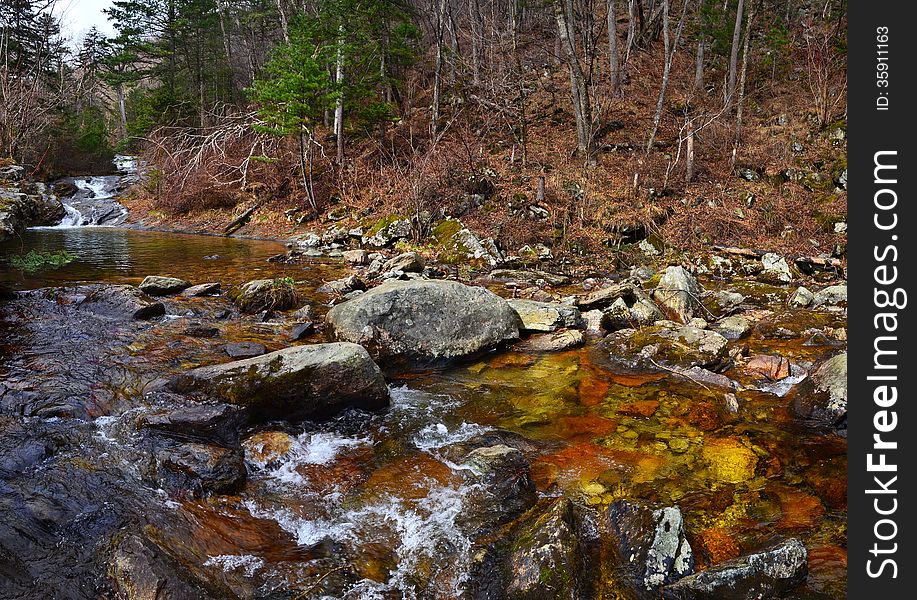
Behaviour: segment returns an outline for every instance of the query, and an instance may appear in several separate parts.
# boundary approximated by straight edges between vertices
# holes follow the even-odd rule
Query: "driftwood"
[[[836,270],[840,271],[844,269],[841,259],[829,257],[799,256],[793,260],[797,267],[804,272],[811,272],[817,270],[823,270],[827,271]],[[767,251],[753,249],[714,245],[713,249],[724,254],[746,258],[760,259]]]
[[[228,236],[239,230],[248,223],[251,217],[270,197],[268,189],[264,184],[250,184],[247,188],[256,203],[232,221],[224,228],[223,235]]]
[[[745,248],[732,247],[715,245],[713,247],[716,251],[735,256],[759,259],[766,253],[765,251]]]

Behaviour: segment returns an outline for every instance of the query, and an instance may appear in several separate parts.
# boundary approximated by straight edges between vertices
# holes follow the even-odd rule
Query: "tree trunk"
[[[300,165],[303,184],[305,190],[311,207],[314,211],[316,208],[316,202],[312,190],[309,173],[311,169],[307,168],[306,148],[305,135],[305,130],[301,128],[298,136]],[[309,143],[311,144],[311,139]]]
[[[335,102],[334,125],[333,129],[336,141],[336,161],[338,165],[342,165],[344,158],[343,108],[344,104],[344,55],[343,46],[344,42],[343,25],[339,27],[339,35],[335,69],[335,79],[338,89],[337,97]]]
[[[282,0],[275,0],[280,22],[283,38],[286,44],[290,42],[288,22],[282,5]]]
[[[699,92],[703,90],[704,82],[704,66],[705,38],[702,32],[698,37],[695,69],[694,88],[693,86],[694,92]]]
[[[480,10],[479,0],[469,0],[470,30],[471,38],[473,86],[478,87],[481,85],[481,66],[482,60],[481,53],[481,45],[483,37],[483,22]]]
[[[620,65],[616,27],[617,0],[607,0],[607,20],[609,51],[610,85],[610,92],[612,97],[616,97],[619,93],[620,81]]]
[[[663,34],[665,59],[663,77],[654,117],[653,126],[645,150],[648,155],[651,150],[662,116],[665,95],[669,81],[673,59],[678,47],[686,15],[687,1],[684,4],[674,38],[670,43],[669,36],[670,25],[669,20],[669,0],[663,0]]]
[[[743,104],[745,92],[747,70],[749,59],[751,28],[755,11],[753,6],[752,9],[748,11],[745,29],[745,36],[743,44],[743,54],[739,84],[734,142],[731,160],[731,167],[735,166],[740,139],[743,114]]]
[[[630,55],[636,35],[636,21],[637,17],[636,4],[636,0],[629,0],[628,5],[628,27],[625,48],[625,64],[629,59]]]
[[[445,16],[446,0],[439,0],[436,18],[436,53],[434,75],[434,85],[431,112],[431,135],[435,137],[439,127],[442,79],[442,73],[444,58],[443,51],[445,23],[444,22]]]
[[[734,28],[727,80],[727,84],[725,104],[728,111],[733,105],[734,98],[736,87],[736,80],[739,48],[739,44],[741,36],[742,22],[744,7],[744,0],[738,0],[736,19]]]
[[[554,12],[563,51],[565,55],[571,82],[571,87],[577,135],[577,153],[584,157],[591,157],[592,135],[592,116],[588,85],[576,52],[572,23],[573,13],[572,0],[554,0]]]
[[[119,115],[119,122],[122,138],[127,138],[126,108],[125,105],[125,98],[123,85],[119,84],[116,89]]]
[[[694,132],[693,123],[689,121],[686,144],[686,171],[685,182],[688,183],[692,182],[695,176]]]

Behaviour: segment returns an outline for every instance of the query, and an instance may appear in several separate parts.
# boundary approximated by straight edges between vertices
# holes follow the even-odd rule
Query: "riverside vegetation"
[[[11,158],[0,161],[0,592],[3,598],[562,599],[842,598],[846,596],[846,147],[843,67],[846,20],[844,3],[633,0],[628,2],[280,1],[227,3],[115,0],[108,11],[115,35],[90,31],[71,57],[54,18],[28,0],[2,7],[0,142]]]

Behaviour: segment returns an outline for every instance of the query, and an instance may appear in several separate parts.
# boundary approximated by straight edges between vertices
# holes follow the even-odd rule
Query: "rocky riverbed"
[[[0,309],[0,596],[12,598],[842,598],[846,590],[846,285],[840,273],[770,255],[646,256],[627,270],[585,277],[542,256],[521,262],[489,252],[490,244],[467,236],[452,251],[487,257],[470,278],[453,264],[393,250],[397,230],[308,236],[286,248],[275,243],[109,229],[25,232],[24,243],[41,248],[69,247],[78,259],[58,271],[30,276],[2,266],[6,290]]]

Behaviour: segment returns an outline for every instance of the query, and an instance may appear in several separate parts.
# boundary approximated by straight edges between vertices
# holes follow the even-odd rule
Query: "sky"
[[[63,33],[72,39],[72,43],[76,46],[88,30],[94,25],[106,35],[111,35],[113,30],[102,11],[111,4],[111,0],[58,0],[53,10],[54,14],[61,18]]]

